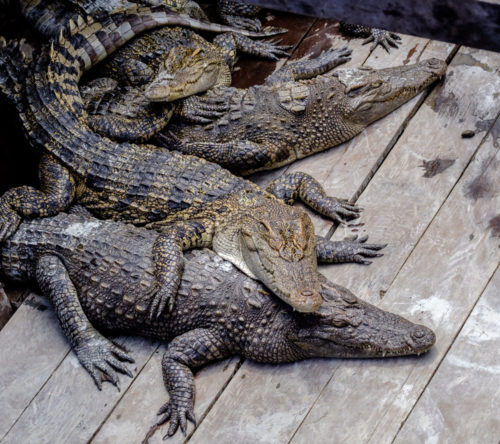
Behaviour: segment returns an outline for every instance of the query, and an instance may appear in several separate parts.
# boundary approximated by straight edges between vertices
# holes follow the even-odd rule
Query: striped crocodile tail
[[[134,7],[112,14],[104,18],[99,22],[89,16],[85,18],[78,16],[77,20],[70,20],[68,26],[70,40],[77,37],[83,41],[79,41],[83,50],[87,52],[92,60],[85,60],[85,70],[89,69],[92,65],[109,55],[133,37],[146,31],[163,26],[180,26],[218,33],[228,32],[239,33],[251,37],[268,37],[282,31],[273,28],[264,32],[253,32],[192,18],[186,14],[180,14],[172,13],[163,6],[147,7]],[[59,41],[60,45],[64,45],[63,33],[60,34]],[[97,40],[91,43],[84,41],[90,38]]]

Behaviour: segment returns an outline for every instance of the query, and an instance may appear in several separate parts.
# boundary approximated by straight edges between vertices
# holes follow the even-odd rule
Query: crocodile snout
[[[301,289],[303,290],[298,290],[291,293],[291,298],[290,303],[297,311],[302,312],[313,312],[318,310],[322,303],[322,299],[319,291],[312,289]]]
[[[430,58],[419,63],[424,67],[425,67],[427,71],[430,71],[435,73],[439,76],[440,76],[444,75],[446,70],[447,66],[445,62],[439,59],[435,58]]]
[[[434,344],[436,338],[434,332],[430,329],[422,325],[416,325],[409,333],[405,339],[408,344],[417,351],[424,352],[431,348]]]

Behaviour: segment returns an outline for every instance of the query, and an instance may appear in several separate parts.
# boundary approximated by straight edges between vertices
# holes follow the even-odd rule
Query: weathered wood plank
[[[452,443],[465,442],[473,444],[496,443],[500,435],[500,418],[497,413],[500,409],[500,362],[498,352],[500,348],[500,315],[498,311],[500,304],[500,268],[496,273],[478,302],[439,368],[396,438],[395,443],[418,443],[427,442]]]
[[[49,302],[32,294],[27,300],[17,311],[0,333],[0,413],[0,440],[10,429],[32,399],[43,386],[52,373],[68,353],[69,347],[60,329],[52,309],[47,309]]]
[[[155,427],[156,413],[168,398],[166,391],[163,386],[163,381],[161,369],[161,360],[165,347],[160,347],[147,364],[115,408],[110,416],[92,439],[91,443],[114,443],[118,442],[139,443],[146,441],[150,444],[157,443],[163,443],[163,437],[168,429],[168,423],[161,427]],[[235,371],[240,360],[237,356],[202,369],[195,376],[196,395],[195,414],[198,422],[202,420],[219,393],[224,387]],[[179,443],[184,442],[185,438],[179,431],[175,436],[169,439],[168,443]],[[192,433],[193,425],[189,423],[188,436]]]
[[[109,383],[104,383],[102,391],[98,391],[92,379],[82,367],[74,353],[70,352],[49,378],[36,396],[25,409],[14,425],[3,439],[3,443],[35,442],[40,443],[85,443],[89,440],[123,394]],[[120,338],[117,342],[126,345],[135,361],[135,368],[131,367],[134,373],[139,372],[158,346],[147,339],[134,337],[132,338]],[[122,390],[126,390],[133,380],[121,374],[120,379]],[[19,362],[23,362],[23,357],[19,356]],[[52,346],[50,341],[44,347]]]
[[[500,205],[500,151],[497,146],[500,127],[498,120],[494,129],[482,146],[404,265],[380,304],[383,309],[393,309],[405,316],[422,321],[436,331],[437,341],[432,352],[422,358],[377,362],[377,371],[369,371],[370,366],[360,362],[339,368],[300,427],[292,442],[302,442],[305,437],[309,439],[328,437],[334,442],[360,442],[387,443],[392,441],[404,420],[448,350],[452,342],[499,264],[500,258],[498,239],[492,236],[491,221],[498,216]],[[476,195],[479,182],[481,185],[481,196]],[[485,412],[486,417],[496,414]]]
[[[379,288],[387,289],[388,285],[381,286],[385,281],[392,282],[412,249],[440,207],[480,143],[481,137],[466,140],[456,136],[457,127],[473,125],[480,115],[483,121],[497,117],[500,105],[489,104],[489,110],[485,103],[493,92],[500,90],[500,80],[494,72],[460,64],[452,66],[453,73],[417,113],[410,123],[420,132],[410,138],[405,137],[407,129],[388,157],[362,197],[362,205],[367,209],[362,222],[376,240],[396,240],[398,248],[403,248],[405,254],[397,254],[396,247],[390,248],[386,255],[368,268],[353,265],[322,268],[332,280],[345,284],[363,297],[376,292],[376,297],[370,297],[372,301],[378,300]],[[225,442],[237,436],[239,441],[266,442],[267,436],[279,442],[290,439],[309,409],[311,397],[318,396],[326,383],[338,372],[339,361],[308,361],[297,365],[295,372],[284,379],[279,371],[270,373],[268,368],[245,362],[193,436],[194,442]],[[431,179],[421,177],[424,172],[420,167],[422,160],[450,156],[450,150],[455,160],[454,167]],[[472,51],[475,58],[486,65],[497,66],[498,62],[494,55],[484,52]],[[448,110],[449,106],[441,100],[431,109],[437,98],[448,97],[454,89],[457,109],[451,114]],[[389,365],[369,360],[358,365],[364,373],[376,372],[377,367]],[[265,388],[286,384],[287,396],[281,397]],[[317,389],[303,400],[301,387],[315,383]],[[422,143],[420,134],[434,134],[432,143]],[[394,209],[398,203],[404,208],[408,204],[412,210],[400,213]],[[404,359],[390,364],[401,366],[413,361]],[[350,380],[340,390],[347,390],[357,378]],[[243,371],[247,377],[244,384],[239,376]],[[342,368],[359,364],[342,362]],[[379,178],[382,185],[371,186]],[[328,408],[324,407],[319,414],[326,414]],[[466,50],[462,55],[471,54]],[[414,195],[418,198],[413,204]],[[333,402],[332,398],[324,402]],[[361,413],[353,417],[359,418]]]
[[[493,67],[500,66],[500,54],[465,48],[458,52],[450,64],[444,82],[434,90],[409,124],[358,201],[359,205],[366,209],[360,221],[365,224],[359,231],[370,234],[373,240],[390,242],[383,257],[378,259],[369,271],[349,264],[328,268],[327,275],[364,297],[376,302],[375,294],[386,291],[394,278],[394,273],[404,262],[474,153],[486,130],[490,128],[500,111],[500,102],[494,100],[494,96],[500,93],[500,78]],[[347,235],[359,233],[343,228],[334,234],[334,239],[340,239]],[[461,133],[467,129],[474,129],[478,134],[472,139],[461,138]]]

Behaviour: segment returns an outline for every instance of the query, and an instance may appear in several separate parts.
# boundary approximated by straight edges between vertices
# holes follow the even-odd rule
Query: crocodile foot
[[[359,237],[357,235],[347,238],[340,242],[345,245],[345,251],[344,262],[353,262],[367,265],[373,262],[365,258],[371,258],[380,257],[384,254],[377,252],[379,251],[387,246],[387,244],[367,244],[368,236]]]
[[[221,16],[223,21],[228,25],[236,28],[243,29],[254,32],[261,32],[262,28],[262,23],[258,18],[252,17],[245,17],[234,15],[225,14]]]
[[[223,99],[210,95],[205,95],[203,96],[191,96],[183,100],[178,111],[178,115],[187,121],[194,123],[209,123],[215,119],[219,118],[230,109]]]
[[[17,212],[11,209],[7,203],[0,201],[0,243],[10,237],[17,229],[21,221],[21,217],[17,213]]]
[[[95,332],[91,337],[74,347],[74,350],[80,362],[92,377],[99,390],[102,390],[102,382],[108,380],[120,390],[119,380],[115,370],[117,370],[132,378],[134,374],[120,361],[126,361],[132,363],[135,361],[126,352],[111,341],[101,336],[99,333]]]
[[[173,310],[175,303],[175,298],[179,284],[178,280],[172,282],[167,282],[160,286],[156,292],[150,307],[149,316],[151,320],[159,318],[165,309],[166,306],[169,313]]]
[[[351,219],[355,219],[359,217],[361,212],[363,209],[353,204],[350,204],[347,199],[341,199],[333,197],[328,197],[326,204],[324,207],[323,214],[335,222],[342,224],[345,224],[347,220]]]
[[[184,398],[177,399],[173,396],[172,399],[163,405],[158,412],[157,415],[162,415],[156,424],[160,425],[166,423],[170,418],[170,424],[167,433],[164,437],[165,439],[174,435],[179,427],[184,435],[186,435],[187,425],[187,420],[191,421],[196,427],[196,421],[193,408],[192,401],[189,401]]]
[[[258,51],[260,56],[268,58],[275,61],[279,59],[279,57],[285,57],[289,55],[288,50],[292,48],[292,45],[279,45],[282,39],[273,39],[275,40],[261,41],[252,41],[253,45]]]
[[[334,67],[347,62],[351,59],[352,49],[346,46],[339,48],[331,48],[325,51],[317,58],[322,60],[322,64],[332,64]]]
[[[269,37],[272,36],[283,34],[288,32],[288,29],[279,27],[270,26],[266,26],[262,28],[261,32],[265,34]]]
[[[374,43],[370,46],[370,51],[373,51],[379,43],[390,54],[390,49],[389,45],[397,49],[401,39],[399,35],[382,29],[376,28],[371,28],[371,35],[362,43],[365,44],[372,42]]]

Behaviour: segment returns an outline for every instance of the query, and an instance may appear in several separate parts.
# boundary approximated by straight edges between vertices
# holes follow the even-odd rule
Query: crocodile
[[[226,87],[209,91],[206,95],[225,99],[229,110],[211,124],[194,125],[183,122],[172,122],[158,137],[155,143],[188,154],[196,155],[217,163],[243,175],[288,164],[294,161],[337,145],[354,137],[368,125],[386,115],[408,101],[444,75],[447,63],[434,58],[421,61],[415,64],[375,70],[370,68],[347,68],[334,70],[333,75],[322,75],[326,70],[331,68],[332,55],[348,57],[348,50],[343,48],[335,51],[328,51],[316,59],[296,61],[287,65],[267,78],[265,85],[259,85],[244,89]],[[317,74],[321,74],[309,79],[299,80]]]
[[[101,64],[91,73],[94,79],[79,86],[88,112],[88,123],[92,129],[106,136],[119,140],[145,142],[165,127],[172,115],[173,104],[176,115],[192,123],[207,123],[214,118],[220,117],[225,108],[218,97],[207,96],[208,100],[194,95],[214,87],[231,85],[231,74],[239,51],[273,60],[286,54],[287,46],[280,46],[271,41],[255,41],[245,36],[234,33],[219,34],[211,43],[190,29],[178,27],[164,27],[136,37]]]
[[[61,326],[79,360],[101,390],[103,379],[118,385],[117,371],[133,376],[125,362],[133,360],[127,353],[101,334],[98,330],[143,335],[169,342],[162,361],[164,383],[169,394],[169,401],[159,411],[159,423],[170,422],[167,435],[172,436],[179,427],[185,433],[187,420],[195,421],[193,409],[195,394],[192,370],[215,360],[238,354],[258,362],[278,364],[314,357],[386,357],[424,353],[432,347],[436,338],[430,329],[375,307],[357,298],[348,290],[320,277],[323,305],[316,313],[299,313],[284,304],[261,285],[209,250],[194,250],[186,255],[186,266],[178,294],[178,302],[172,311],[152,320],[147,315],[147,309],[153,299],[155,265],[151,255],[157,232],[116,222],[91,219],[84,215],[59,213],[56,217],[23,221],[16,233],[0,247],[0,264],[4,275],[10,279],[34,281],[52,303]]]
[[[299,199],[321,214],[333,220],[359,217],[360,209],[346,201],[327,196],[320,184],[311,177],[301,172],[285,175],[272,182],[266,190],[204,159],[148,145],[115,142],[92,131],[86,124],[86,115],[78,88],[78,82],[83,72],[138,32],[167,24],[188,25],[214,30],[215,25],[169,14],[158,8],[138,8],[129,13],[108,16],[105,22],[71,23],[71,35],[61,34],[48,53],[42,52],[29,70],[15,68],[23,59],[16,46],[6,46],[0,57],[0,87],[16,105],[31,144],[44,152],[40,162],[40,189],[24,186],[9,189],[0,199],[0,241],[13,233],[23,217],[30,218],[52,216],[64,210],[74,201],[84,206],[96,216],[129,222],[163,232],[155,243],[157,290],[150,316],[158,316],[167,307],[172,310],[183,269],[183,251],[191,248],[209,247],[250,275],[255,277],[299,311],[316,311],[321,304],[317,274],[317,260],[328,262],[348,261],[365,263],[368,257],[377,257],[383,245],[365,245],[357,240],[338,243],[316,238],[311,220],[304,209],[289,206]],[[227,31],[227,27],[220,27],[219,32]]]
[[[81,86],[81,92],[89,112],[88,123],[93,130],[117,140],[144,142],[165,127],[174,113],[181,118],[197,123],[206,123],[221,114],[222,109],[217,99],[208,101],[192,95],[205,91],[213,86],[231,85],[231,72],[239,52],[276,60],[285,54],[288,47],[269,42],[256,41],[237,33],[226,33],[218,35],[212,44],[189,28],[173,27],[163,27],[136,37],[93,70],[93,80]],[[82,8],[60,0],[21,0],[22,14],[44,35],[53,36],[66,27],[69,21],[76,19]],[[189,2],[168,1],[168,10],[185,13],[194,18],[206,18],[202,10],[192,8]],[[94,9],[87,7],[98,18],[101,10],[94,3]],[[176,82],[169,80],[171,71],[177,71]],[[265,32],[273,34],[281,30],[268,28]],[[183,101],[177,100],[186,97],[190,98]],[[166,103],[173,100],[177,103]]]

